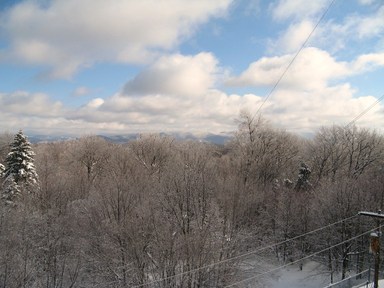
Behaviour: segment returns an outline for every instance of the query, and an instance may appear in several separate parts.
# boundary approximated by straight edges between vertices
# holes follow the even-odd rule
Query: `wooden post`
[[[384,219],[384,214],[381,214],[381,210],[379,210],[378,213],[368,212],[360,212],[357,214],[365,216],[373,217],[377,219],[377,232],[375,232],[371,233],[371,244],[370,249],[373,254],[375,259],[374,269],[374,288],[379,288],[378,281],[379,281],[380,259],[380,240],[381,228],[380,224],[381,224],[380,220]]]
[[[376,233],[371,233],[371,244],[370,249],[374,256],[375,261],[374,266],[374,288],[379,288],[378,284],[379,276],[380,255],[380,238],[378,234]]]

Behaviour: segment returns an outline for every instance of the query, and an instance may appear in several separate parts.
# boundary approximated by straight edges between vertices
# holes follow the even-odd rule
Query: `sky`
[[[228,134],[236,131],[241,110],[254,115],[260,114],[275,126],[291,132],[303,135],[315,133],[320,126],[345,125],[364,112],[355,125],[374,129],[384,134],[384,101],[378,102],[384,94],[384,0],[270,0],[60,0],[0,0],[0,132],[14,132],[20,129],[32,135],[70,135],[77,136],[93,134],[120,135],[135,133],[159,133]]]

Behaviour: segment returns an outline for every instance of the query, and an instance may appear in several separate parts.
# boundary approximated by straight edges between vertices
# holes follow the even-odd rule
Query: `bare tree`
[[[172,137],[153,134],[143,134],[137,139],[129,143],[129,146],[135,157],[136,161],[146,169],[146,173],[159,177],[159,176],[169,160],[170,154],[174,146],[174,140]]]
[[[103,171],[108,160],[110,151],[108,142],[102,138],[97,136],[88,136],[80,138],[80,139],[67,144],[71,146],[68,149],[71,170],[70,173],[75,173],[77,181],[76,186],[80,197],[86,197],[90,191],[95,180],[98,176],[102,175]]]
[[[316,185],[324,177],[333,179],[331,181],[336,181],[338,177],[358,177],[379,160],[383,158],[383,142],[382,137],[373,132],[366,129],[359,129],[354,126],[344,127],[334,126],[330,128],[323,127],[315,137],[311,144],[310,153],[312,156],[311,163],[313,168],[313,172],[316,179]]]
[[[241,112],[239,128],[232,143],[233,151],[238,158],[240,159],[245,183],[251,181],[263,187],[273,184],[274,180],[280,178],[287,177],[287,173],[291,174],[293,165],[295,164],[298,153],[298,143],[296,138],[287,132],[272,128],[261,116],[256,118],[245,112]]]

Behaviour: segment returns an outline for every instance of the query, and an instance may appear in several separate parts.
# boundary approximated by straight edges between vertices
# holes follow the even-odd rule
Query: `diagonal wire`
[[[377,230],[377,228],[373,228],[363,233],[343,241],[337,244],[333,245],[304,257],[289,263],[258,274],[254,276],[235,282],[229,285],[223,287],[223,288],[227,288],[236,286],[237,285],[260,277],[282,269],[287,267],[293,264],[296,264],[302,261],[327,251],[343,244],[347,243],[351,241],[359,238],[367,234]],[[381,225],[380,228],[382,227]]]
[[[285,69],[267,95],[264,99],[262,103],[259,107],[256,113],[256,116],[276,89],[286,74],[289,69],[292,65],[298,56],[305,47],[307,44],[309,40],[319,25],[325,17],[328,12],[335,1],[336,0],[332,0],[327,7],[310,33],[307,37],[306,39],[289,63]]]
[[[351,121],[344,127],[347,128],[352,125],[358,120],[362,117],[378,104],[384,99],[384,94],[373,103],[359,114]]]
[[[358,216],[359,215],[354,215],[349,217],[316,229],[289,239],[276,243],[266,246],[260,248],[249,252],[232,257],[206,265],[193,269],[186,271],[170,276],[142,284],[137,285],[132,287],[135,288],[142,287],[161,282],[167,280],[171,279],[196,272],[200,270],[209,268],[226,263],[227,262],[239,259],[247,256],[252,255],[257,253],[283,244],[300,238],[305,236],[325,229],[346,221],[348,221]]]

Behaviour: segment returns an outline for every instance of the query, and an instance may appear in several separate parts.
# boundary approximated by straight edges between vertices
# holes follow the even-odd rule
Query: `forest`
[[[375,131],[353,125],[322,127],[310,139],[273,127],[266,119],[243,112],[239,115],[238,128],[229,141],[223,145],[194,141],[184,141],[157,134],[143,134],[135,140],[122,144],[111,143],[98,136],[88,135],[74,140],[46,143],[30,144],[21,131],[17,135],[6,133],[0,134],[0,183],[1,194],[0,217],[0,287],[173,287],[184,288],[223,287],[263,287],[263,276],[235,286],[232,284],[244,279],[242,266],[244,255],[259,259],[272,259],[277,266],[303,259],[308,255],[325,266],[331,283],[364,270],[370,264],[369,245],[369,234],[376,222],[357,216],[358,211],[379,211],[384,205],[384,137]],[[273,243],[280,243],[258,253],[249,253]]]

